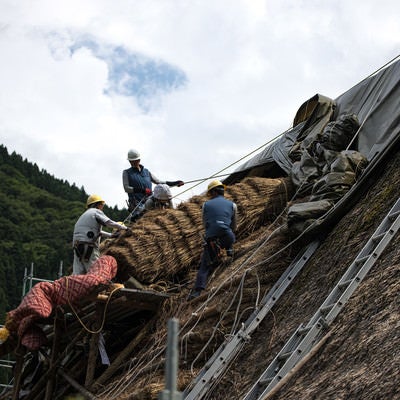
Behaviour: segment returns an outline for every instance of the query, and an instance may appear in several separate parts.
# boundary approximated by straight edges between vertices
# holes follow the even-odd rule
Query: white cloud
[[[126,153],[131,146],[141,150],[143,162],[158,178],[192,180],[202,178],[222,169],[288,128],[299,106],[316,93],[335,98],[397,55],[400,38],[400,5],[394,1],[339,1],[334,2],[274,0],[206,0],[202,1],[158,0],[147,2],[136,0],[112,2],[101,0],[75,1],[29,0],[2,0],[0,7],[0,49],[2,56],[0,80],[0,139],[10,152],[14,150],[54,175],[105,197],[110,205],[124,206],[126,197],[121,184],[122,169],[127,168]],[[188,83],[174,91],[161,91],[152,101],[158,106],[145,113],[136,98],[108,92],[110,65],[88,48],[81,47],[73,53],[69,50],[79,37],[89,37],[101,46],[112,48],[119,47],[162,65],[172,66],[185,74]],[[183,198],[201,192],[202,185],[185,194]],[[172,190],[175,195],[190,186]]]

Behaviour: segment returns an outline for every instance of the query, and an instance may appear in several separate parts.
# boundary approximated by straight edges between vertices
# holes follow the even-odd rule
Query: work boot
[[[228,257],[232,257],[232,259],[234,255],[234,251],[233,248],[230,248],[226,250],[226,254]]]
[[[201,292],[202,289],[196,288],[197,289],[192,289],[189,294],[187,298],[187,302],[188,301],[192,300],[200,296]]]

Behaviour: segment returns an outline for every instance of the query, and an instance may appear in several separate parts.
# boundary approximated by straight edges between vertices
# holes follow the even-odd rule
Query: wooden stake
[[[95,374],[97,358],[98,354],[98,347],[100,332],[96,333],[93,333],[90,340],[90,346],[88,360],[86,375],[85,383],[85,387],[89,387],[93,382]],[[102,323],[103,314],[105,305],[102,303],[96,303],[96,321],[94,324],[94,328],[96,331],[100,328],[100,324]]]
[[[26,352],[25,348],[21,345],[20,340],[18,340],[18,344],[16,350],[15,349],[16,361],[14,373],[14,384],[13,391],[12,400],[17,400],[19,399],[19,395],[21,384],[22,370],[23,368],[24,356]]]
[[[49,367],[50,371],[47,383],[46,388],[45,400],[52,400],[53,396],[53,392],[55,384],[56,374],[56,369],[54,368],[58,358],[60,343],[61,334],[62,328],[64,321],[64,316],[61,310],[57,307],[55,312],[54,323],[54,335],[51,354],[50,362]]]

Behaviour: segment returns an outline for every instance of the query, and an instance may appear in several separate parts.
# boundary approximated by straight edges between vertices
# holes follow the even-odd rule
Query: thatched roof
[[[205,198],[198,195],[174,209],[149,212],[132,227],[132,234],[107,243],[102,250],[118,259],[119,280],[141,286],[142,290],[129,289],[119,292],[108,308],[102,333],[111,365],[107,367],[88,361],[84,348],[75,346],[79,342],[84,345],[92,337],[74,320],[62,335],[62,377],[66,372],[75,383],[75,387],[83,386],[100,400],[156,399],[164,387],[164,371],[168,319],[175,316],[180,322],[178,388],[182,391],[190,385],[199,372],[223,342],[237,332],[298,253],[312,238],[303,236],[299,241],[286,228],[286,216],[288,205],[305,199],[293,199],[295,190],[289,178],[275,179],[252,177],[226,188],[226,196],[237,202],[240,217],[234,261],[226,260],[213,274],[203,295],[189,303],[186,298],[194,282],[202,246],[201,206]],[[269,399],[361,399],[394,398],[398,397],[399,343],[398,329],[400,322],[397,281],[400,262],[399,239],[397,235],[357,290],[330,329],[321,346],[294,369],[293,373],[270,393]],[[370,186],[365,195],[332,229],[314,255],[256,330],[232,364],[207,394],[206,399],[239,399],[243,397],[301,323],[307,323],[360,250],[400,194],[397,180],[400,172],[400,153],[395,149],[391,161],[386,160],[381,177],[370,175]],[[79,312],[86,325],[96,321],[97,307],[93,302]],[[63,395],[75,391],[60,378],[53,398],[61,399]],[[45,373],[28,399],[40,399],[45,387],[41,380],[46,379]],[[92,370],[88,380],[89,366],[96,367]]]
[[[341,206],[331,208],[324,221],[306,235],[298,235],[287,229],[287,210],[294,203],[308,201],[310,197],[299,199],[291,179],[285,176],[284,169],[270,170],[267,162],[271,156],[282,156],[282,152],[267,154],[265,160],[257,160],[229,182],[225,195],[237,203],[240,218],[234,260],[226,259],[210,276],[207,288],[199,298],[188,302],[187,296],[194,282],[202,249],[202,234],[201,207],[206,197],[195,196],[174,209],[149,211],[132,226],[132,234],[104,243],[102,253],[114,256],[118,263],[118,279],[129,287],[140,287],[151,301],[151,307],[141,306],[140,290],[121,292],[115,302],[113,312],[119,319],[107,318],[102,331],[111,365],[107,368],[92,361],[95,370],[90,378],[84,376],[85,354],[77,350],[71,355],[62,354],[64,365],[71,377],[100,400],[156,399],[164,387],[164,370],[168,319],[175,317],[180,322],[178,388],[182,391],[187,388],[224,341],[235,334],[304,246],[313,239],[312,235],[319,235],[323,242],[311,259],[264,319],[227,370],[207,393],[206,399],[242,399],[299,325],[309,321],[399,196],[400,155],[398,141],[398,113],[393,112],[397,97],[398,63],[372,78],[372,84],[363,81],[354,89],[337,99],[340,111],[352,111],[355,97],[361,114],[368,110],[360,135],[368,131],[371,138],[370,166],[341,200]],[[398,371],[400,366],[398,351],[400,347],[398,285],[400,258],[398,233],[336,319],[318,348],[296,366],[292,373],[270,392],[268,399],[360,399],[364,400],[400,398]],[[376,100],[364,87],[375,93],[375,78],[390,82],[382,99],[380,118],[386,121],[382,124],[370,107],[363,105]],[[80,328],[76,321],[65,334],[66,350],[74,344],[72,337]],[[56,389],[57,400],[70,391],[63,381]],[[390,146],[381,144],[381,137],[386,138]],[[92,303],[91,315],[99,313]],[[379,155],[371,151],[377,147]],[[284,145],[282,151],[291,147]],[[32,396],[28,400],[41,398]]]
[[[147,215],[134,230],[134,238],[125,238],[123,244],[132,244],[128,256],[122,249],[122,241],[110,247],[106,251],[118,258],[121,253],[121,263],[138,279],[147,284],[163,287],[158,280],[163,276],[166,290],[175,287],[176,292],[157,314],[147,335],[131,353],[129,364],[109,381],[96,388],[101,399],[155,399],[164,386],[164,359],[167,319],[174,316],[180,320],[180,352],[179,389],[183,391],[223,341],[246,319],[262,296],[273,285],[304,243],[287,246],[291,239],[284,230],[272,235],[284,221],[285,202],[290,200],[293,189],[288,180],[276,180],[261,178],[249,178],[239,185],[233,185],[227,192],[240,206],[242,217],[235,261],[218,269],[210,279],[206,294],[194,301],[186,303],[186,296],[194,280],[200,249],[201,224],[199,219],[200,205],[204,199],[196,198],[176,210],[153,216]],[[329,336],[316,354],[300,366],[292,378],[271,397],[275,399],[338,399],[342,398],[361,399],[394,398],[398,390],[399,361],[395,349],[399,348],[399,336],[395,333],[399,326],[398,295],[396,276],[400,260],[398,235],[362,284],[333,325]],[[300,323],[307,323],[400,194],[397,178],[400,170],[400,158],[399,154],[388,165],[383,175],[371,188],[367,194],[337,225],[325,240],[313,258],[264,321],[216,387],[207,395],[208,399],[242,398]],[[263,196],[254,197],[246,195],[254,186],[258,195],[263,190]],[[189,245],[184,238],[186,230],[196,244]],[[151,239],[146,228],[151,222]],[[181,225],[179,229],[174,224],[178,219]],[[185,218],[191,221],[183,225]]]
[[[132,227],[133,234],[110,245],[105,251],[116,258],[123,275],[128,274],[149,287],[175,292],[174,296],[167,301],[154,320],[152,331],[132,353],[133,361],[121,378],[102,388],[99,392],[106,398],[123,398],[128,392],[131,399],[149,392],[155,399],[163,384],[163,358],[165,350],[167,319],[173,317],[179,318],[181,326],[181,342],[183,351],[181,360],[180,385],[182,389],[189,383],[203,364],[223,341],[225,336],[234,331],[239,321],[249,315],[256,301],[260,299],[263,292],[274,284],[294,252],[288,249],[275,258],[274,268],[266,269],[264,263],[268,258],[272,262],[274,254],[289,240],[281,235],[269,236],[285,221],[281,215],[294,192],[290,179],[247,178],[241,183],[227,188],[225,196],[237,202],[239,215],[238,241],[235,247],[235,260],[218,268],[210,279],[208,287],[204,294],[195,301],[187,302],[186,298],[193,284],[202,248],[202,237],[201,207],[205,197],[196,197],[181,205],[176,210],[148,213]],[[251,253],[251,261],[247,259]]]

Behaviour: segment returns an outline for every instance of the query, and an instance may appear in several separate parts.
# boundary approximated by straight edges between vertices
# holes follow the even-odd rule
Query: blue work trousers
[[[218,261],[214,263],[209,264],[209,257],[207,253],[208,249],[207,250],[208,244],[204,248],[201,258],[199,268],[196,279],[195,286],[195,290],[204,290],[206,286],[207,282],[209,276],[212,272],[218,265]],[[223,249],[228,249],[232,248],[233,244],[235,241],[235,234],[231,231],[226,231],[225,235],[218,237],[220,244]]]

